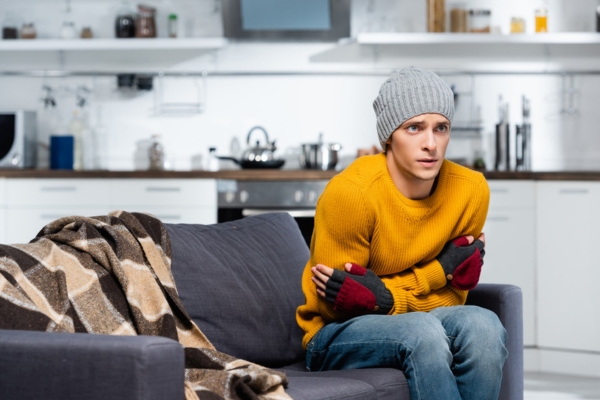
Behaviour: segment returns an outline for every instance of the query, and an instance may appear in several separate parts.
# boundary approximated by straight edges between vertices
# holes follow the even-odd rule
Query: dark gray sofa
[[[181,299],[190,315],[217,349],[228,354],[284,371],[289,376],[288,395],[297,400],[342,399],[410,399],[406,381],[401,371],[386,368],[320,372],[310,372],[305,369],[301,344],[302,333],[295,321],[295,308],[305,301],[300,286],[300,278],[309,253],[303,238],[293,218],[282,213],[258,216],[227,223],[211,225],[166,225],[172,241],[173,259],[173,272]],[[184,359],[182,347],[176,342],[165,338],[144,336],[132,337],[0,330],[0,398],[5,400],[48,399],[66,400],[75,399],[183,399]],[[488,308],[497,313],[507,330],[509,357],[505,365],[500,399],[523,399],[522,301],[520,288],[509,285],[481,284],[469,294],[468,302]]]

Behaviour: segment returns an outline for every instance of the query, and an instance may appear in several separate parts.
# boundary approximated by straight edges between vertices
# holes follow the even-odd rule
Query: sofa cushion
[[[305,301],[301,288],[301,276],[309,255],[309,250],[294,219],[287,213],[274,213],[250,217],[235,221],[212,225],[184,224],[165,224],[171,239],[173,274],[181,300],[193,320],[218,350],[236,357],[271,367],[283,366],[305,358],[301,345],[302,333],[295,320],[295,309]]]

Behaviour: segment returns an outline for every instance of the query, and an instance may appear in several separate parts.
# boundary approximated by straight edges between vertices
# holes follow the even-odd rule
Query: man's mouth
[[[437,159],[427,158],[423,158],[425,159],[419,159],[418,162],[422,164],[430,166],[430,165],[434,165],[437,161]]]

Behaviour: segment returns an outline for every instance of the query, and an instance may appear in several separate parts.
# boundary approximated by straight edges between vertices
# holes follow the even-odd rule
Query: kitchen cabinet
[[[10,40],[0,41],[0,71],[17,71],[21,73],[28,71],[59,70],[83,72],[109,72],[113,73],[155,71],[165,69],[223,47],[228,41],[224,38],[216,37],[214,38],[175,38],[138,39],[134,38],[124,39],[56,39]]]
[[[527,181],[493,180],[488,182],[490,189],[490,205],[486,222],[483,230],[486,240],[486,254],[481,276],[481,282],[514,284],[521,287],[523,294],[524,346],[534,346],[536,342],[535,307],[535,248],[535,181]]]
[[[25,243],[34,238],[43,226],[56,219],[71,215],[83,215],[88,216],[105,214],[110,211],[108,200],[109,180],[38,179],[7,179],[5,184],[6,202],[6,211],[5,238],[8,243]]]
[[[216,180],[210,179],[140,179],[130,180],[120,179],[111,182],[110,203],[114,207],[128,211],[135,211],[151,213],[163,221],[169,223],[190,223],[211,224],[217,222],[217,195]]]
[[[150,213],[167,223],[192,223],[211,224],[217,221],[217,202],[216,180],[209,179],[32,179],[6,179],[4,183],[6,203],[4,215],[6,219],[2,233],[4,237],[3,243],[21,243],[30,241],[46,223],[65,216],[76,215],[90,216],[104,215],[111,211],[120,209],[125,211]]]
[[[598,252],[598,228],[600,224],[600,182],[539,182],[537,190],[537,241],[539,348],[547,348],[594,352],[600,352],[600,316],[598,309],[600,302],[600,292],[597,287],[600,280],[600,258]]]

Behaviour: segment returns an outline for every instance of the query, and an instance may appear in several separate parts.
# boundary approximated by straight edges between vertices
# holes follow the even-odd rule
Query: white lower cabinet
[[[532,346],[536,345],[535,300],[536,285],[535,279],[535,182],[527,181],[493,180],[488,182],[490,189],[490,207],[484,229],[486,241],[486,253],[480,281],[488,283],[501,283],[517,285],[523,290],[524,346]]]
[[[600,236],[598,232],[600,225],[600,182],[571,182],[539,182],[537,189],[537,238],[539,347],[543,348],[595,352],[600,352],[600,291],[597,286],[600,281]]]
[[[149,213],[167,223],[190,223],[211,224],[217,222],[217,200],[216,181],[209,179],[29,179],[5,179],[0,185],[4,185],[3,196],[0,200],[0,223],[3,228],[0,232],[1,243],[25,243],[33,239],[46,224],[58,218],[74,215],[91,216],[104,215],[114,210]]]

